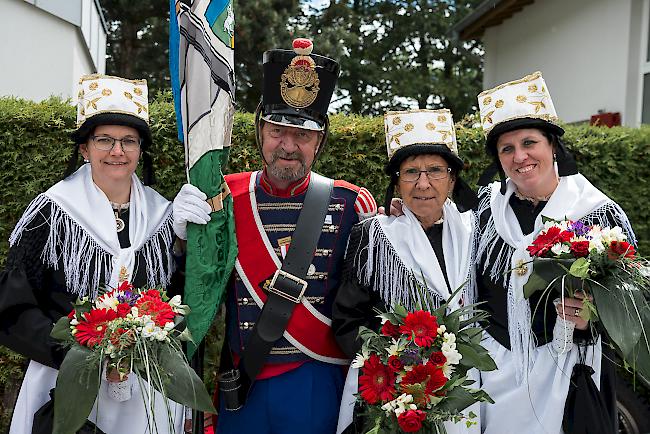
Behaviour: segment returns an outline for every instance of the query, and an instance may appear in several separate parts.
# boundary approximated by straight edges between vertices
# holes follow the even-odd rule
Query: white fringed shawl
[[[137,252],[142,255],[146,264],[147,285],[152,286],[169,284],[172,268],[171,256],[167,251],[171,245],[174,235],[171,224],[171,203],[152,189],[143,185],[134,173],[132,177],[130,197],[129,231],[130,247],[122,249],[119,242],[113,210],[107,197],[93,182],[90,164],[85,164],[73,174],[36,197],[29,205],[15,227],[9,239],[11,247],[19,242],[22,234],[44,206],[50,205],[49,234],[41,258],[44,264],[56,269],[62,264],[68,290],[75,295],[96,298],[101,280],[113,288],[117,285],[120,272],[124,266],[129,279],[133,277]],[[89,269],[95,270],[91,276]]]
[[[413,310],[419,307],[430,309],[438,308],[451,295],[436,255],[421,225],[414,214],[404,205],[404,215],[397,217],[377,216],[369,222],[369,241],[367,246],[360,246],[354,257],[359,282],[379,292],[382,299],[389,308],[399,303],[408,310]],[[444,219],[442,237],[445,265],[450,286],[453,291],[465,283],[465,288],[449,303],[452,310],[457,307],[461,297],[465,305],[475,302],[475,285],[472,249],[474,218],[472,212],[460,213],[453,202],[448,200],[443,207]],[[367,249],[367,261],[363,264],[361,253]],[[426,287],[432,297],[425,297],[421,289]]]
[[[479,193],[481,199],[478,211],[478,217],[489,208],[491,215],[486,225],[481,231],[477,243],[476,258],[487,257],[482,272],[489,271],[490,280],[497,282],[502,276],[508,292],[508,325],[511,349],[516,365],[516,376],[519,383],[526,379],[532,364],[530,353],[533,347],[530,303],[523,297],[523,285],[527,282],[532,270],[532,264],[527,265],[527,273],[522,276],[513,271],[521,262],[528,262],[532,260],[526,249],[543,227],[542,216],[558,220],[581,220],[587,224],[611,225],[610,215],[623,230],[631,242],[636,244],[636,240],[627,216],[619,206],[596,188],[581,173],[561,178],[558,186],[544,208],[536,218],[533,233],[524,236],[516,216],[509,204],[509,200],[516,188],[513,181],[507,179],[506,195],[500,194],[500,183],[496,182],[483,188]],[[504,241],[496,252],[498,237]]]

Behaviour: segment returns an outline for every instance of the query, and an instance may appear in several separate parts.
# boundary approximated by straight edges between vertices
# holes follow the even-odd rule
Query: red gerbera
[[[162,328],[167,322],[173,322],[175,315],[170,305],[161,300],[159,292],[156,290],[149,290],[139,298],[135,305],[138,309],[140,315],[150,315],[154,323]]]
[[[556,226],[552,226],[546,231],[541,232],[535,239],[532,245],[527,247],[527,249],[531,256],[543,257],[556,243],[563,242],[568,242],[574,235],[574,233],[569,231],[563,230]]]
[[[122,292],[129,291],[133,290],[133,285],[131,285],[128,281],[124,281],[118,286],[117,290]]]
[[[381,363],[380,359],[376,354],[372,354],[368,360],[364,364],[362,368],[362,375],[359,376],[359,390],[364,400],[370,404],[375,404],[379,401],[387,401],[393,399],[395,395],[395,374],[389,367]]]
[[[400,332],[407,335],[409,340],[414,339],[415,344],[422,347],[428,347],[432,345],[437,335],[438,324],[436,317],[425,311],[420,310],[408,314],[405,319],[403,324],[400,328]]]
[[[94,309],[82,315],[82,319],[76,327],[77,333],[76,331],[75,337],[79,344],[92,348],[102,341],[107,327],[107,323],[117,318],[117,312],[111,309]]]

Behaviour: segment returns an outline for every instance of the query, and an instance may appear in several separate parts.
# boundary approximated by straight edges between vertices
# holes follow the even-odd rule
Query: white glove
[[[185,240],[187,239],[187,222],[198,224],[207,224],[211,219],[210,214],[212,210],[210,206],[206,201],[207,197],[204,193],[195,186],[188,184],[183,185],[173,202],[173,227],[174,231],[179,238]]]

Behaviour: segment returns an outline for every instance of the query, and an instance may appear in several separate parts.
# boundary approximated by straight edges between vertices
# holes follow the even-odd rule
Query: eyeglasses
[[[403,171],[398,171],[397,175],[402,181],[407,182],[417,182],[419,179],[421,174],[425,173],[427,177],[430,181],[435,180],[443,179],[447,177],[451,172],[451,168],[442,166],[430,166],[425,170],[421,170],[414,168],[410,168]]]
[[[105,136],[92,136],[91,138],[92,142],[96,149],[103,151],[111,151],[113,148],[116,142],[120,142],[124,152],[134,152],[140,149],[142,140],[138,138],[130,136],[123,137],[122,139],[117,139],[110,136]]]

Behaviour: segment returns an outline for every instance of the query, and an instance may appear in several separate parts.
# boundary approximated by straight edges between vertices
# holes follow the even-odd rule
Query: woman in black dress
[[[362,348],[358,335],[360,325],[378,329],[379,321],[373,307],[385,312],[398,303],[408,310],[416,310],[419,305],[433,310],[448,300],[452,309],[474,302],[474,295],[472,257],[471,252],[474,222],[474,215],[468,211],[476,202],[476,196],[458,176],[464,164],[458,156],[454,125],[449,109],[405,112],[390,112],[385,115],[386,140],[389,158],[386,170],[391,179],[385,203],[390,205],[395,187],[403,200],[403,214],[398,217],[381,215],[358,224],[352,230],[347,248],[342,280],[333,305],[333,328],[339,345],[351,359]],[[354,363],[347,378],[339,420],[339,431],[354,432],[351,424],[358,375]],[[472,432],[462,423],[445,423],[448,434]],[[450,300],[451,293],[467,282],[463,290]],[[423,288],[427,291],[427,296],[422,295]]]
[[[36,197],[30,204],[12,232],[6,268],[0,275],[0,343],[30,359],[14,411],[10,433],[17,434],[48,431],[52,412],[39,412],[43,417],[34,418],[34,414],[50,401],[50,392],[55,385],[58,369],[65,355],[61,345],[49,336],[54,323],[72,310],[72,302],[79,297],[95,298],[108,287],[115,288],[120,282],[128,281],[137,287],[162,285],[171,289],[173,265],[171,250],[174,234],[172,227],[171,203],[140,181],[135,174],[139,159],[152,142],[148,121],[147,85],[145,80],[127,80],[116,77],[94,75],[81,77],[76,130],[72,136],[86,162],[75,172]],[[112,434],[149,432],[148,423],[155,417],[159,432],[182,432],[184,418],[183,406],[156,395],[154,415],[147,416],[137,379],[132,373],[122,383],[109,373],[110,380],[103,378],[98,398],[101,403],[99,412],[96,406],[88,417],[101,431]],[[174,419],[168,424],[167,404]],[[75,149],[71,163],[76,163],[78,153]]]
[[[611,357],[602,354],[607,350],[599,337],[592,337],[587,322],[579,316],[584,302],[580,299],[568,298],[556,308],[550,297],[542,299],[540,290],[528,300],[523,297],[523,288],[532,269],[526,248],[543,227],[542,216],[560,220],[579,220],[588,225],[620,226],[632,244],[637,242],[624,211],[578,172],[572,157],[565,149],[561,139],[563,134],[547,87],[541,75],[537,73],[483,92],[478,97],[482,124],[486,137],[486,149],[502,179],[479,190],[479,235],[477,251],[477,285],[479,301],[485,301],[483,308],[492,314],[483,344],[497,364],[499,370],[481,373],[482,387],[494,399],[495,404],[482,406],[482,432],[489,434],[524,432],[534,434],[583,433],[615,433],[616,420]],[[552,339],[576,327],[567,349],[559,352],[552,344]],[[594,388],[570,388],[572,374],[579,374],[587,382],[593,381]],[[579,425],[587,425],[586,431],[579,431]]]

